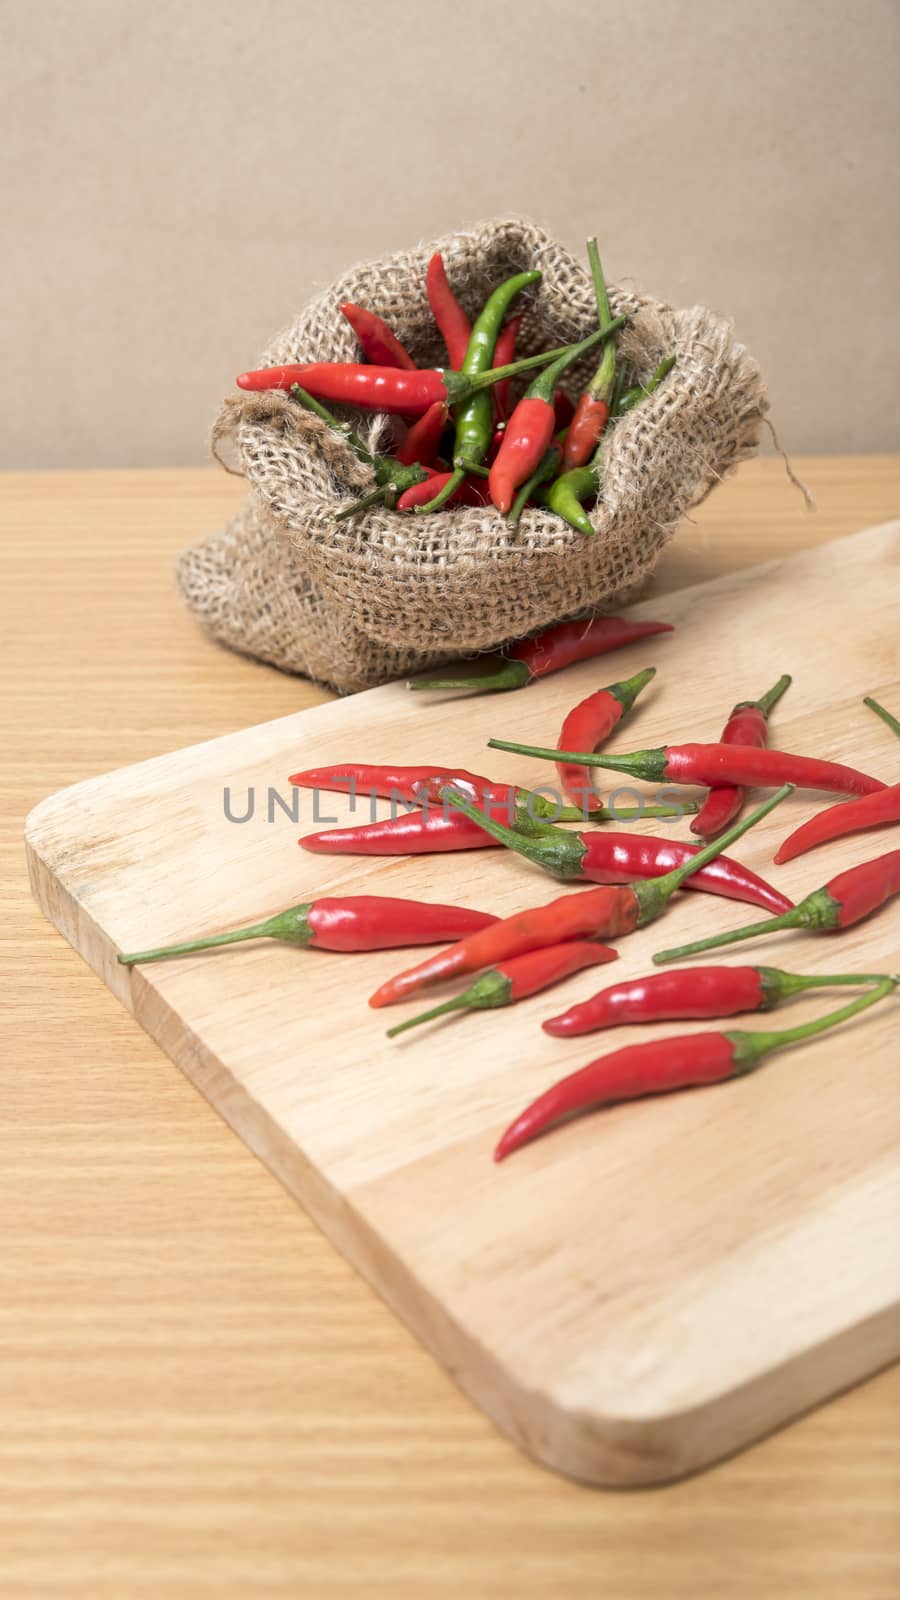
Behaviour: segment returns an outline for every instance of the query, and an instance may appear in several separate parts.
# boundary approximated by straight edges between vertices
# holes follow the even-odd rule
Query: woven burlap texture
[[[677,311],[633,290],[610,286],[611,309],[632,319],[620,337],[620,349],[644,380],[665,354],[675,353],[677,364],[658,391],[609,429],[605,444],[602,498],[591,517],[596,536],[587,539],[549,512],[528,509],[514,532],[492,508],[448,510],[424,517],[378,509],[340,523],[334,513],[372,487],[372,479],[340,437],[281,393],[263,392],[226,401],[214,428],[214,449],[233,449],[251,491],[243,511],[224,531],[183,552],[177,569],[180,589],[198,620],[225,644],[348,693],[445,661],[484,651],[562,619],[612,608],[637,593],[683,514],[756,447],[767,400],[758,366],[726,322],[702,307]],[[421,366],[446,361],[423,288],[429,257],[440,248],[455,292],[473,318],[494,286],[514,272],[538,267],[544,276],[516,305],[526,313],[517,349],[520,355],[580,339],[597,324],[593,286],[586,269],[540,227],[506,218],[353,269],[315,299],[263,354],[258,365],[359,358],[355,336],[338,309],[341,301],[356,301],[381,313]],[[567,376],[573,395],[597,361],[593,354]],[[385,422],[373,419],[367,441],[377,445]]]

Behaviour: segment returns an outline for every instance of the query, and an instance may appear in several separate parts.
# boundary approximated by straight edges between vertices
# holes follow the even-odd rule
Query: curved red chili
[[[793,831],[779,847],[774,857],[775,864],[783,864],[825,843],[871,828],[900,822],[900,783],[858,799],[840,802],[819,813]]]
[[[384,319],[367,309],[346,301],[338,308],[354,330],[366,359],[371,363],[399,369],[415,370],[416,364]]]
[[[794,830],[780,846],[774,857],[776,864],[782,864],[826,842],[874,827],[900,822],[900,783],[855,801],[843,802],[828,808]],[[866,697],[864,703],[878,715],[895,732],[900,736],[900,722],[871,697]]]
[[[489,485],[493,504],[504,515],[510,510],[518,487],[531,477],[538,467],[552,440],[556,425],[555,420],[554,398],[557,382],[563,371],[606,334],[604,329],[599,331],[572,347],[540,372],[530,385],[511,415],[497,454],[490,468]]]
[[[456,1010],[493,1008],[517,1002],[549,987],[587,967],[617,960],[618,951],[595,942],[573,940],[566,943],[533,950],[500,963],[484,972],[461,994],[387,1030],[389,1038]]]
[[[588,388],[580,397],[566,439],[564,449],[564,466],[567,471],[585,465],[593,454],[609,419],[616,374],[616,356],[614,344],[608,343],[605,347],[601,361]],[[604,327],[612,320],[605,280],[600,260],[596,239],[590,239],[587,248],[594,284],[599,326]]]
[[[504,367],[498,367],[468,375],[449,369],[428,369],[406,370],[373,364],[333,363],[287,364],[243,373],[235,380],[238,386],[248,391],[290,390],[296,383],[315,398],[393,414],[419,415],[437,402],[460,404],[509,377],[546,366],[568,352],[571,347],[560,347],[518,360]]]
[[[776,750],[717,744],[694,743],[660,747],[617,756],[598,755],[588,751],[562,751],[491,738],[489,747],[543,759],[564,760],[621,772],[646,781],[705,785],[711,787],[729,783],[750,787],[766,787],[789,782],[796,787],[855,794],[875,793],[886,788],[882,781],[840,763]]]
[[[448,408],[445,402],[436,402],[418,418],[408,430],[406,436],[394,453],[395,459],[405,465],[417,463],[422,466],[433,466],[448,415]]]
[[[789,675],[783,675],[773,687],[758,700],[739,703],[732,709],[719,743],[740,745],[764,748],[768,741],[768,719],[771,711],[793,681]],[[745,792],[741,786],[723,785],[710,791],[705,803],[691,824],[691,831],[705,839],[714,837],[738,815],[743,804]]]
[[[569,833],[546,822],[533,838],[504,826],[497,818],[476,810],[458,796],[452,803],[497,840],[559,878],[610,884],[661,878],[696,858],[703,848],[678,841],[599,829],[584,833]],[[794,903],[743,864],[724,855],[718,855],[696,871],[685,887],[752,904],[779,913],[791,910]]]
[[[749,817],[736,824],[724,836],[663,877],[623,887],[604,886],[560,897],[549,904],[517,913],[388,980],[371,996],[369,1004],[375,1008],[393,1003],[426,984],[495,964],[499,960],[574,938],[611,938],[631,932],[660,916],[671,897],[687,878],[713,860],[722,850],[768,814],[791,790],[786,785]],[[458,794],[448,790],[448,800],[486,826],[484,814],[472,812]]]
[[[792,910],[763,922],[657,953],[653,958],[654,963],[661,964],[763,934],[794,928],[804,928],[817,932],[846,928],[865,918],[900,893],[900,849],[852,868],[838,875],[797,904]]]
[[[500,847],[503,842],[492,837],[478,824],[454,809],[434,808],[427,793],[418,796],[424,805],[422,810],[364,824],[335,827],[305,836],[298,841],[302,847],[315,853],[406,856]],[[480,802],[496,815],[498,811],[516,822],[516,827],[538,831],[545,825],[540,818],[544,797],[509,788],[504,796],[503,786],[496,786],[496,791]],[[657,811],[666,813],[666,807],[617,811],[615,820],[643,819]],[[605,811],[592,813],[595,822],[610,820],[610,814]]]
[[[418,690],[465,689],[492,692],[520,688],[535,680],[582,660],[592,658],[651,636],[674,631],[673,625],[661,622],[641,621],[609,616],[597,616],[590,619],[558,624],[537,635],[521,640],[508,647],[503,665],[488,674],[466,678],[421,679],[410,681],[410,688]]]
[[[344,952],[367,951],[457,940],[496,923],[496,916],[465,908],[380,896],[356,896],[320,899],[300,904],[258,923],[227,932],[139,952],[119,955],[118,962],[124,965],[149,962],[259,938],[269,938],[301,946]]]
[[[603,744],[626,713],[631,710],[637,697],[655,676],[656,668],[648,668],[626,679],[605,687],[579,702],[566,716],[559,737],[560,748],[582,748],[594,750]],[[590,773],[582,764],[558,763],[557,770],[563,791],[581,805],[602,804],[594,791]]]
[[[685,1088],[709,1085],[751,1072],[768,1053],[808,1039],[846,1021],[887,996],[896,986],[896,979],[886,979],[849,1004],[814,1021],[779,1032],[750,1033],[742,1031],[711,1032],[634,1044],[611,1052],[558,1082],[528,1106],[505,1131],[494,1152],[497,1162],[559,1123],[582,1113],[629,1100]]]
[[[514,360],[518,333],[524,318],[522,314],[509,319],[501,329],[497,338],[492,366],[498,367],[509,364]],[[508,419],[510,408],[511,380],[507,379],[494,386],[492,391],[493,417],[495,426]]]
[[[884,981],[884,975],[860,974],[799,975],[764,966],[711,966],[651,975],[614,984],[541,1024],[546,1032],[556,1037],[575,1036],[627,1024],[725,1017],[741,1013],[770,1010],[796,994],[811,989],[875,984]]]
[[[471,333],[470,320],[451,289],[447,277],[442,255],[437,251],[430,260],[426,274],[426,289],[432,313],[447,349],[450,366],[455,369],[461,368],[465,358]]]

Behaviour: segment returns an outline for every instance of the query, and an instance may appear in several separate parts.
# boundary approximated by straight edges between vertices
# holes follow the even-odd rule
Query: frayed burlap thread
[[[281,393],[248,394],[226,401],[212,433],[216,453],[233,452],[250,489],[247,505],[227,529],[182,553],[177,571],[181,590],[198,619],[222,642],[285,669],[302,673],[347,693],[443,662],[490,649],[564,618],[610,609],[637,593],[683,514],[756,447],[768,401],[758,366],[724,320],[702,307],[678,311],[632,291],[610,287],[611,310],[631,317],[619,347],[643,380],[667,352],[676,354],[676,367],[658,391],[609,429],[604,449],[602,497],[591,517],[596,534],[587,539],[547,511],[530,509],[513,532],[492,508],[448,510],[424,517],[378,509],[340,523],[334,514],[373,487],[371,475],[333,431]],[[518,346],[521,354],[577,340],[595,326],[596,314],[590,274],[560,245],[531,223],[509,218],[353,269],[313,301],[264,353],[259,364],[357,359],[355,337],[338,310],[342,300],[358,301],[382,313],[422,366],[445,361],[424,291],[425,269],[434,249],[442,250],[452,286],[472,317],[493,287],[512,272],[540,267],[543,280],[520,298],[525,317]],[[364,436],[373,448],[383,437],[385,419],[363,420]],[[573,394],[596,362],[591,355],[568,376]]]

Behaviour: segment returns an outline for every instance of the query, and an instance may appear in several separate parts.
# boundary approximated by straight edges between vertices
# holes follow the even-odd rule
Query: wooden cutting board
[[[296,837],[318,825],[308,791],[293,822],[287,775],[301,766],[358,759],[449,763],[524,783],[553,782],[552,768],[483,748],[490,733],[553,743],[565,709],[594,688],[654,662],[659,676],[613,744],[620,751],[688,738],[716,739],[733,700],[760,694],[785,670],[795,682],[773,717],[773,741],[787,749],[832,755],[894,780],[900,772],[900,744],[860,703],[867,692],[900,710],[900,521],[632,608],[674,622],[678,630],[503,697],[424,697],[390,685],[75,785],[38,805],[26,823],[34,895],[46,914],[497,1425],[539,1461],[580,1479],[612,1485],[646,1484],[680,1476],[730,1452],[888,1362],[900,1352],[900,1126],[896,1003],[888,1002],[820,1041],[775,1057],[755,1075],[722,1087],[629,1105],[575,1122],[496,1167],[490,1157],[497,1134],[537,1091],[607,1049],[653,1034],[637,1027],[566,1042],[543,1035],[539,1023],[612,979],[646,972],[653,950],[750,920],[748,908],[695,893],[680,895],[664,920],[621,942],[619,961],[512,1009],[453,1017],[390,1042],[384,1028],[413,1009],[369,1010],[367,994],[416,955],[390,952],[348,957],[256,943],[127,972],[115,953],[238,925],[318,894],[368,892],[461,902],[504,913],[560,892],[539,870],[500,850],[414,860],[315,856],[297,850]],[[900,907],[839,938],[784,933],[723,956],[810,971],[900,970]],[[743,843],[739,854],[798,898],[842,869],[898,844],[885,829],[838,844],[779,869],[770,865],[775,842],[825,802],[797,793]],[[784,1026],[831,1007],[823,995],[798,999],[782,1012]],[[321,819],[349,817],[349,801],[331,794],[320,798]],[[687,823],[639,827],[686,836]]]

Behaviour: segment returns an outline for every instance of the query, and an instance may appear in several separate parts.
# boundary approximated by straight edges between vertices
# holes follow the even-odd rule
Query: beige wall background
[[[184,464],[206,460],[206,430],[220,398],[308,295],[351,262],[510,210],[532,215],[576,249],[596,230],[610,277],[628,278],[678,304],[703,301],[730,315],[764,367],[782,440],[793,451],[856,451],[898,448],[900,62],[899,0],[628,0],[327,0],[46,0],[34,7],[3,0],[0,93],[3,123],[7,421],[0,440],[0,464],[12,468]]]

